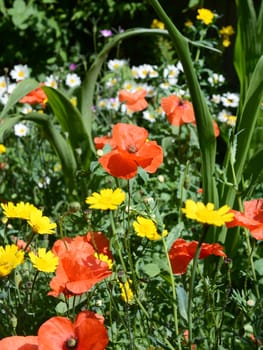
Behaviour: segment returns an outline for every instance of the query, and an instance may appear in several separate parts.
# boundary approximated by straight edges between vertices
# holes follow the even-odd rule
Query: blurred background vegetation
[[[116,33],[124,29],[139,27],[149,28],[153,20],[156,16],[154,11],[146,0],[121,1],[117,0],[66,0],[62,2],[58,0],[0,0],[0,48],[1,52],[0,63],[1,76],[6,68],[10,69],[16,64],[28,64],[32,69],[35,75],[40,74],[43,70],[53,72],[64,67],[68,67],[70,63],[74,63],[85,70],[94,59],[96,55],[107,39],[100,34],[100,30],[109,29]],[[196,15],[196,8],[201,7],[208,8],[220,14],[219,25],[223,26],[228,25],[235,27],[236,17],[235,0],[224,0],[220,1],[210,0],[184,0],[180,1],[170,0],[162,0],[162,4],[171,18],[180,30],[184,26],[185,18],[194,19]],[[163,58],[158,49],[156,43],[157,38],[150,38],[145,37],[130,39],[122,43],[117,51],[110,53],[115,58],[129,58],[131,64],[139,64],[143,63],[158,64]],[[219,61],[223,64],[222,70],[230,76],[234,86],[237,80],[232,65],[232,47],[224,51],[224,59]]]

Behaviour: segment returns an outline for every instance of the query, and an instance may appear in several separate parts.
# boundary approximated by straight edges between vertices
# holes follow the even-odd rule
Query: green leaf
[[[154,263],[148,263],[150,264],[145,264],[142,268],[145,273],[150,277],[154,277],[160,274],[160,269],[158,265]]]
[[[188,298],[187,294],[185,290],[182,286],[178,285],[176,287],[177,298],[178,300],[178,306],[179,312],[182,318],[186,321],[188,321],[188,312],[187,314],[188,306]]]
[[[39,87],[39,83],[36,80],[32,79],[26,79],[17,84],[16,88],[14,90],[10,96],[2,112],[1,113],[0,118],[2,118],[9,112],[12,107],[14,107],[19,100],[30,92],[38,87]]]
[[[255,269],[257,273],[261,276],[263,276],[263,258],[260,259],[255,261],[254,264]]]
[[[79,151],[82,162],[82,166],[86,167],[89,165],[91,154],[89,146],[93,143],[90,140],[91,134],[90,136],[86,128],[81,115],[79,111],[71,102],[68,97],[64,95],[61,91],[54,89],[50,87],[42,87],[48,98],[48,102],[53,111],[56,118],[60,124],[62,129],[68,136],[70,144],[73,150],[78,153]]]
[[[237,32],[234,51],[234,64],[240,83],[240,105],[242,108],[251,76],[257,61],[262,54],[263,50],[263,24],[262,26],[263,18],[263,2],[261,2],[259,13],[257,14],[252,0],[236,0],[236,4],[238,16],[237,27]]]

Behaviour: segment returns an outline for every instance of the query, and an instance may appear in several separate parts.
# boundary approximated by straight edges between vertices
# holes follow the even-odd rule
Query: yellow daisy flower
[[[20,202],[16,204],[12,203],[13,202],[9,202],[5,204],[1,202],[1,206],[6,217],[7,218],[18,218],[28,220],[32,212],[39,212],[41,213],[42,212],[33,205],[29,203]]]
[[[0,144],[0,154],[2,154],[6,152],[6,147],[2,144]]]
[[[235,214],[228,212],[230,211],[230,207],[226,205],[223,206],[217,210],[214,210],[214,204],[210,203],[206,204],[206,205],[201,202],[195,202],[192,200],[187,200],[185,206],[182,210],[185,214],[187,218],[195,220],[199,222],[211,225],[221,226],[227,222],[231,222]]]
[[[154,221],[153,220],[144,218],[145,217],[138,216],[137,219],[137,221],[133,222],[133,227],[138,236],[143,237],[145,237],[151,240],[158,240],[162,238],[162,236],[166,236],[168,233],[167,229],[162,232],[162,235],[158,234],[156,225]]]
[[[113,191],[112,189],[102,189],[99,193],[95,192],[90,195],[92,196],[87,197],[85,202],[88,204],[91,209],[111,210],[115,210],[117,209],[119,205],[123,203],[125,199],[125,193],[119,188],[117,188],[117,189]]]
[[[230,36],[234,34],[235,33],[234,28],[230,25],[226,26],[224,26],[220,29],[219,33],[222,35]]]
[[[198,10],[198,14],[195,18],[201,20],[204,24],[208,25],[212,23],[215,15],[214,14],[213,12],[208,9],[203,8],[199,9]]]
[[[32,212],[28,221],[28,223],[31,227],[31,228],[34,233],[43,234],[52,234],[56,233],[54,231],[56,228],[56,223],[54,223],[50,222],[50,219],[46,216],[42,216],[42,213],[39,209],[38,211]]]
[[[2,277],[6,276],[11,273],[11,271],[17,267],[19,265],[23,263],[24,259],[24,252],[18,249],[18,248],[15,244],[11,244],[13,245],[0,246],[0,277]]]
[[[151,28],[163,29],[165,28],[165,24],[162,22],[156,19],[153,19],[152,23],[151,24]]]
[[[51,273],[55,271],[57,267],[59,261],[58,257],[54,255],[52,251],[46,251],[46,248],[38,248],[38,252],[37,255],[32,252],[29,253],[29,257],[34,267],[38,270],[44,272]]]
[[[132,282],[130,279],[123,283],[119,282],[119,284],[121,291],[121,296],[123,300],[127,303],[132,303],[133,301],[134,295],[132,289],[131,290],[130,286]]]

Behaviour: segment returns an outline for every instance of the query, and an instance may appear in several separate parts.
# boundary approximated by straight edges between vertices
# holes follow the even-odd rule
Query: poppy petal
[[[69,319],[62,317],[58,316],[51,318],[41,325],[38,331],[39,350],[62,350],[66,348],[66,344],[67,340],[71,339],[76,337],[71,321]]]
[[[138,165],[139,165],[147,171],[147,172],[152,173],[156,172],[156,171],[162,163],[163,161],[163,151],[161,147],[154,141],[150,141],[145,143],[141,149],[137,152],[137,156],[139,157],[137,161]]]
[[[125,152],[120,152],[117,150],[115,150],[99,158],[100,163],[107,172],[113,176],[126,179],[129,179],[133,177],[137,174],[137,165],[134,161],[129,158],[129,154],[128,153],[126,157],[124,153]]]
[[[10,336],[12,337],[7,337],[0,340],[0,349],[3,350],[37,350],[39,349],[38,344],[38,337],[36,336]]]
[[[145,143],[148,137],[148,132],[145,128],[130,124],[121,123],[117,123],[113,128],[112,131],[112,137],[113,141],[117,146],[118,148],[123,150],[129,152],[129,150],[133,149],[133,153],[139,150]]]

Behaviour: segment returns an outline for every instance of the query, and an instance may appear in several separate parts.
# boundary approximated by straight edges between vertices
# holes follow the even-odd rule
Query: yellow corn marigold
[[[214,210],[214,203],[209,203],[205,204],[201,202],[195,202],[192,200],[187,200],[184,208],[182,208],[182,212],[186,215],[187,218],[195,220],[202,223],[211,225],[220,226],[224,225],[225,223],[233,220],[234,214],[230,212],[230,207],[226,205],[223,206],[217,210]]]
[[[137,216],[137,221],[133,222],[133,227],[138,236],[143,237],[145,237],[151,240],[158,240],[162,238],[162,236],[166,236],[168,233],[167,229],[163,231],[161,235],[157,232],[157,228],[155,223],[153,220],[145,218],[141,216]]]
[[[4,277],[11,273],[11,271],[17,267],[19,265],[23,263],[24,259],[24,252],[18,249],[18,248],[15,244],[11,244],[13,245],[0,246],[0,277]]]
[[[99,191],[101,192],[93,192],[91,196],[87,197],[85,202],[88,204],[91,209],[111,210],[115,210],[117,209],[119,205],[123,203],[125,199],[125,193],[119,188],[115,189],[117,190],[107,189],[103,189]]]

